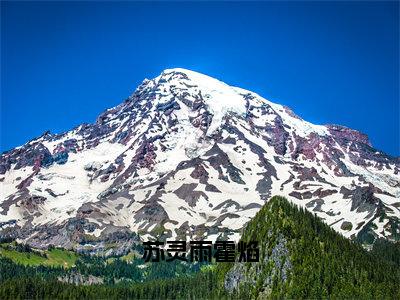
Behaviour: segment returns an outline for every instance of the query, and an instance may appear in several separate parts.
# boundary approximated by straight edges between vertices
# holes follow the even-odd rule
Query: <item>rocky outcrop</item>
[[[278,193],[321,217],[336,230],[348,237],[369,236],[368,241],[378,238],[398,239],[396,222],[400,219],[400,210],[396,200],[400,198],[400,160],[373,148],[365,134],[338,125],[318,126],[305,121],[288,108],[265,99],[252,92],[230,86],[204,75],[181,69],[165,70],[158,78],[144,81],[127,99],[117,106],[104,111],[93,124],[82,124],[65,133],[55,134],[47,132],[22,146],[0,154],[0,214],[3,221],[15,220],[15,236],[28,243],[46,246],[52,244],[94,253],[105,251],[110,233],[138,233],[146,239],[190,235],[198,239],[238,238],[238,232],[270,197]],[[0,234],[9,235],[11,226],[0,230]],[[130,242],[125,240],[118,247],[123,250]]]

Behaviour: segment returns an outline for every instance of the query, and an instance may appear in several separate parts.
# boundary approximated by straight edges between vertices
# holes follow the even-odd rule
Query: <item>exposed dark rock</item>
[[[224,201],[218,205],[213,208],[213,210],[217,210],[222,208],[226,208],[224,209],[231,207],[229,206],[234,206],[237,211],[240,207],[240,206],[237,202],[230,199],[229,199],[225,201]]]
[[[182,184],[182,186],[173,192],[178,196],[178,197],[184,200],[192,207],[196,206],[197,202],[200,198],[201,197],[205,197],[203,198],[208,199],[208,197],[204,192],[200,191],[194,191],[197,186],[197,184],[192,183],[190,184]]]
[[[356,189],[352,191],[352,203],[351,210],[357,210],[357,212],[362,212],[367,211],[371,213],[372,212],[377,208],[379,201],[374,195],[372,190],[371,187],[356,187]]]
[[[45,202],[46,198],[42,196],[33,195],[29,197],[21,200],[19,203],[19,204],[25,208],[30,211],[33,211],[37,209],[39,205],[43,204]]]
[[[350,222],[344,221],[341,226],[341,229],[346,231],[350,231],[352,228],[352,223]]]

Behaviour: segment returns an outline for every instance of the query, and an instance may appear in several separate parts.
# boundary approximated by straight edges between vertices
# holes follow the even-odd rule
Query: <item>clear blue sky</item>
[[[83,122],[93,122],[100,112],[123,101],[145,77],[156,77],[164,68],[181,67],[205,73],[231,84],[252,90],[273,101],[287,105],[303,118],[317,124],[336,123],[367,133],[375,147],[395,156],[400,156],[399,126],[399,2],[321,2],[209,3],[189,3],[185,2],[165,3],[125,2],[118,3],[94,2],[81,3],[77,2],[7,2],[1,1],[1,151],[17,146],[47,130],[57,133],[67,130]]]

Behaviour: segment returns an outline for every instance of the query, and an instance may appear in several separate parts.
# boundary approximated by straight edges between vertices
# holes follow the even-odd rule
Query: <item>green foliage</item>
[[[84,298],[95,299],[102,298],[106,299],[137,298],[149,298],[160,299],[174,295],[178,298],[198,298],[202,295],[208,295],[207,298],[214,298],[213,293],[216,293],[216,288],[215,272],[212,266],[208,266],[204,264],[188,264],[177,261],[144,264],[143,260],[131,254],[121,258],[105,259],[101,257],[79,256],[72,268],[65,268],[59,265],[54,266],[19,264],[8,258],[0,258],[0,299],[36,298],[67,299]],[[103,280],[103,284],[90,286],[69,284],[59,281],[60,278],[67,278],[71,275],[78,274],[84,278],[92,276]],[[186,290],[189,286],[192,290]]]
[[[54,280],[45,280],[33,277],[28,277],[4,280],[0,284],[0,299],[17,299],[21,298],[26,299],[225,299],[225,294],[216,294],[216,282],[214,273],[210,271],[198,273],[195,277],[184,276],[184,277],[169,279],[163,279],[143,283],[107,285],[76,286],[71,284],[62,283]]]
[[[333,230],[314,215],[290,203],[282,197],[273,197],[243,229],[242,241],[258,241],[260,246],[260,263],[221,263],[213,265],[205,265],[176,262],[144,263],[137,253],[133,252],[123,257],[104,258],[77,255],[68,251],[52,248],[45,252],[40,252],[18,244],[1,244],[0,273],[0,299],[162,299],[206,299],[325,298],[400,299],[400,246],[383,240],[377,240],[371,252],[367,252],[360,245],[345,238]],[[84,277],[92,276],[103,280],[103,284],[87,285],[77,285],[60,282],[60,278],[76,274]],[[230,294],[225,291],[225,283],[227,275],[236,269],[243,275],[239,288]]]
[[[67,268],[72,267],[75,263],[77,259],[78,255],[74,252],[62,249],[55,248],[53,247],[47,251],[43,251],[33,250],[28,246],[14,243],[6,244],[0,244],[0,256],[8,258],[19,264],[33,266],[43,265],[48,266],[58,266]]]
[[[379,259],[383,259],[389,262],[394,264],[398,267],[400,268],[400,241],[399,241],[395,243],[390,242],[384,239],[377,239],[374,244],[371,253]]]
[[[298,207],[281,197],[273,197],[257,214],[245,228],[242,240],[246,241],[255,240],[261,242],[260,271],[256,278],[256,284],[241,286],[240,297],[253,298],[358,298],[400,298],[400,290],[398,286],[400,279],[400,266],[381,258],[380,250],[389,248],[387,244],[381,249],[376,248],[371,254],[357,244],[340,235],[310,212]],[[282,280],[279,270],[273,277],[273,263],[264,257],[270,257],[274,248],[282,237],[287,241],[288,254],[286,258],[290,260],[290,267],[286,280]],[[388,260],[393,260],[397,258],[398,253],[394,248]],[[272,277],[272,284],[266,285],[264,280],[268,277]],[[250,263],[246,263],[247,271],[256,268]]]

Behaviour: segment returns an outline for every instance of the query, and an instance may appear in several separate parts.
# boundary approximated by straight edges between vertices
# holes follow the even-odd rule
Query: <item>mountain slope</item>
[[[278,298],[301,299],[327,298],[352,299],[398,299],[400,295],[398,284],[400,277],[400,266],[397,256],[383,258],[387,253],[396,254],[400,249],[400,245],[390,244],[389,249],[382,244],[371,252],[366,251],[358,244],[343,237],[311,213],[292,204],[282,197],[273,197],[244,228],[241,240],[247,242],[254,240],[259,242],[260,262],[248,263],[241,262],[227,263],[222,262],[202,267],[194,264],[178,263],[147,263],[143,268],[143,260],[135,258],[129,264],[115,257],[111,262],[101,257],[78,256],[74,266],[67,269],[18,265],[4,258],[0,258],[0,298],[9,299],[25,298],[78,299],[145,299],[274,299]]]
[[[144,80],[132,95],[121,104],[102,113],[93,124],[83,124],[70,131],[60,134],[46,133],[22,146],[3,153],[0,160],[0,237],[16,237],[36,247],[45,247],[51,244],[91,252],[122,253],[138,240],[138,233],[145,239],[157,236],[179,238],[204,238],[215,240],[218,236],[238,239],[240,230],[272,195],[279,194],[314,212],[336,230],[351,238],[358,238],[370,243],[378,237],[397,240],[400,234],[400,199],[399,160],[373,148],[364,134],[338,125],[314,125],[298,117],[288,108],[271,102],[252,92],[229,86],[213,78],[184,69],[168,69],[152,80]],[[107,244],[116,245],[115,249],[108,250]]]
[[[306,299],[325,298],[356,298],[369,299],[386,298],[395,299],[400,297],[400,291],[397,286],[400,279],[400,266],[386,261],[369,253],[360,246],[339,235],[316,216],[290,203],[285,199],[280,197],[273,197],[246,226],[241,240],[246,242],[253,241],[260,241],[260,263],[243,263],[237,262],[230,265],[219,264],[220,277],[224,278],[224,286],[232,295],[242,299],[257,298],[261,299],[270,298]]]

